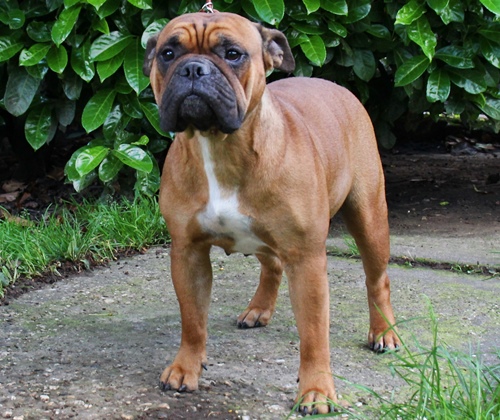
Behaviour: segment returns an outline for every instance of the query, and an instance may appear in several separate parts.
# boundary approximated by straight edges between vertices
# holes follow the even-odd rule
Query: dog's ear
[[[154,58],[156,53],[156,46],[159,34],[155,34],[149,38],[147,42],[144,60],[143,65],[143,72],[145,75],[149,77],[151,72],[152,64]]]
[[[288,73],[293,71],[295,67],[295,61],[291,51],[291,49],[284,34],[278,30],[265,28],[261,25],[257,25],[263,40],[263,47],[264,61],[266,66],[266,70],[277,69]]]

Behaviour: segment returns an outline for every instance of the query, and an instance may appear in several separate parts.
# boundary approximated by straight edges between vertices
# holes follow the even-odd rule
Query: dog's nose
[[[180,74],[181,76],[189,78],[190,80],[194,80],[210,74],[210,68],[208,64],[203,62],[192,61],[185,64],[180,70]]]

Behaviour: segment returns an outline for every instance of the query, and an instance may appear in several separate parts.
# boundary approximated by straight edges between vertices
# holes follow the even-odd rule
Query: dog
[[[272,316],[283,271],[287,274],[291,301],[300,339],[299,389],[296,401],[303,412],[325,413],[332,409],[328,404],[337,400],[330,364],[329,335],[329,289],[327,275],[326,241],[331,218],[339,211],[358,246],[365,270],[370,320],[368,339],[371,348],[377,352],[401,346],[393,326],[395,321],[390,301],[390,282],[386,272],[389,256],[389,235],[383,171],[370,118],[360,102],[346,89],[328,81],[310,78],[287,78],[266,85],[266,74],[272,70],[293,71],[295,62],[285,35],[231,13],[194,13],[180,16],[170,21],[162,31],[148,40],[143,71],[149,77],[159,112],[161,129],[177,133],[166,157],[161,180],[159,204],[171,236],[171,274],[181,313],[182,328],[180,348],[172,364],[159,377],[162,390],[194,391],[206,362],[207,321],[212,282],[212,272],[209,253],[212,246],[219,246],[227,253],[255,254],[261,265],[260,283],[248,306],[237,318],[238,328],[267,326]]]

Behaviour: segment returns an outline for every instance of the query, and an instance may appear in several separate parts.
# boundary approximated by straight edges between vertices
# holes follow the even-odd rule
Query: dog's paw
[[[162,391],[175,390],[179,392],[192,392],[198,389],[198,381],[201,374],[201,369],[204,368],[206,369],[204,364],[200,364],[198,368],[194,366],[188,366],[186,367],[175,362],[166,368],[161,375],[159,386]]]
[[[237,320],[237,324],[238,328],[243,329],[261,327],[266,326],[269,322],[272,315],[272,311],[259,308],[252,308],[248,307],[245,311],[240,314]]]
[[[368,335],[368,340],[369,348],[375,352],[380,353],[391,350],[398,350],[401,346],[401,342],[397,334],[394,330],[390,330],[384,333],[384,332],[377,333],[371,330]]]
[[[337,404],[337,398],[334,390],[321,390],[314,389],[301,393],[299,390],[299,395],[297,398],[295,406],[297,411],[304,415],[326,414],[335,411],[335,404]]]
[[[311,414],[326,414],[335,410],[335,406],[338,402],[333,380],[332,373],[327,371],[309,375],[302,373],[299,379],[299,389],[297,397],[295,401],[295,406],[296,410],[304,415]]]

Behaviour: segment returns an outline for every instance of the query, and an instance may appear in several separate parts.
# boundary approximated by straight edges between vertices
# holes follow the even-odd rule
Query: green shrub
[[[89,144],[75,152],[66,167],[66,175],[79,191],[97,179],[106,184],[114,183],[121,173],[135,174],[135,192],[151,194],[158,189],[159,171],[154,154],[168,147],[169,134],[160,131],[157,112],[147,78],[142,73],[144,46],[149,35],[160,30],[169,19],[179,14],[197,11],[204,1],[182,1],[179,5],[157,0],[26,0],[0,0],[0,64],[2,105],[11,115],[25,117],[25,135],[35,150],[52,139],[57,130],[80,124],[93,137]],[[394,128],[412,116],[430,115],[435,121],[442,115],[459,116],[465,125],[474,123],[480,114],[486,115],[496,129],[500,128],[500,6],[497,0],[412,0],[408,1],[330,0],[294,0],[285,2],[281,0],[214,1],[215,9],[239,13],[285,31],[298,63],[294,75],[328,78],[348,87],[364,102],[373,118],[380,144],[388,149],[395,144]]]

